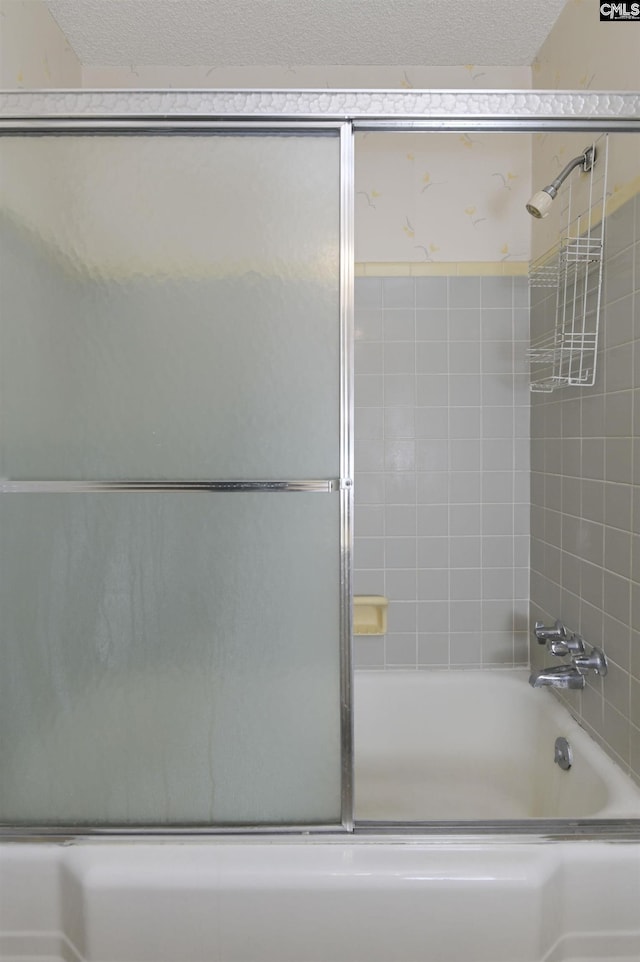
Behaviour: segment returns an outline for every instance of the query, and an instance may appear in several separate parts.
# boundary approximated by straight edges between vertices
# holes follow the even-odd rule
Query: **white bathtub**
[[[640,818],[640,789],[598,746],[549,691],[528,686],[528,672],[520,670],[490,671],[358,671],[355,675],[355,818],[378,821],[458,820]],[[566,772],[554,763],[554,743],[557,736],[566,737],[573,751],[573,766]]]
[[[72,844],[0,844],[0,962],[640,962],[640,844],[589,840],[549,841],[536,837],[482,836],[430,838],[418,834],[290,837],[232,837],[157,841],[80,840]],[[577,726],[547,692],[529,689],[525,673],[361,673],[356,675],[357,812],[362,819],[415,819],[639,816],[639,791]],[[558,733],[570,738],[575,756],[573,769],[563,773],[553,763],[553,743]]]

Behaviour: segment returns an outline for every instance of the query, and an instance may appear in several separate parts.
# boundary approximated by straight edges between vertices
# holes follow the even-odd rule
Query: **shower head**
[[[541,219],[548,215],[552,203],[557,194],[560,187],[572,170],[580,165],[584,173],[591,170],[596,160],[595,148],[592,146],[585,149],[582,154],[572,159],[553,182],[534,194],[526,205],[527,210],[533,217]]]
[[[549,186],[535,193],[531,198],[526,205],[526,209],[532,216],[540,219],[548,215],[550,208],[557,191],[551,193]]]

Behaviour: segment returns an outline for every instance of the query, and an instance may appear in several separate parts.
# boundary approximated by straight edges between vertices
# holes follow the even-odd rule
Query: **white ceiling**
[[[46,0],[48,7],[84,66],[165,65],[169,66],[322,65],[405,65],[446,66],[466,64],[505,66],[529,66],[567,0]]]

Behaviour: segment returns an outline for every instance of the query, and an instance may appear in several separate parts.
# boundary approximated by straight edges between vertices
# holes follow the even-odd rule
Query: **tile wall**
[[[588,730],[622,766],[640,781],[640,197],[635,197],[606,219],[603,306],[596,383],[593,388],[566,388],[550,394],[532,394],[532,469],[531,619],[561,619],[589,643],[603,647],[609,660],[609,673],[603,680],[594,675],[583,692],[569,692],[563,699]],[[555,662],[542,647],[532,644],[531,661],[536,666]],[[541,307],[532,300],[532,328],[538,323]]]
[[[529,516],[529,395],[525,354],[528,341],[528,287],[526,277],[484,276],[436,276],[432,277],[361,277],[356,279],[355,418],[355,478],[356,492],[354,593],[386,595],[390,600],[387,635],[380,637],[355,637],[356,667],[458,668],[522,664],[528,662]]]

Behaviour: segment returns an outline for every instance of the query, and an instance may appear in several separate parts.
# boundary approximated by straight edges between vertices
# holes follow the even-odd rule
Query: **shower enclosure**
[[[353,830],[351,663],[352,384],[351,379],[353,131],[639,130],[636,95],[405,93],[49,94],[3,94],[0,148],[0,321],[2,432],[0,443],[0,602],[3,632],[0,671],[0,819],[13,836],[102,832],[272,830]],[[502,824],[501,831],[543,831],[534,821]],[[586,828],[563,820],[554,829],[564,834]],[[630,833],[638,828],[627,820],[607,829]]]

